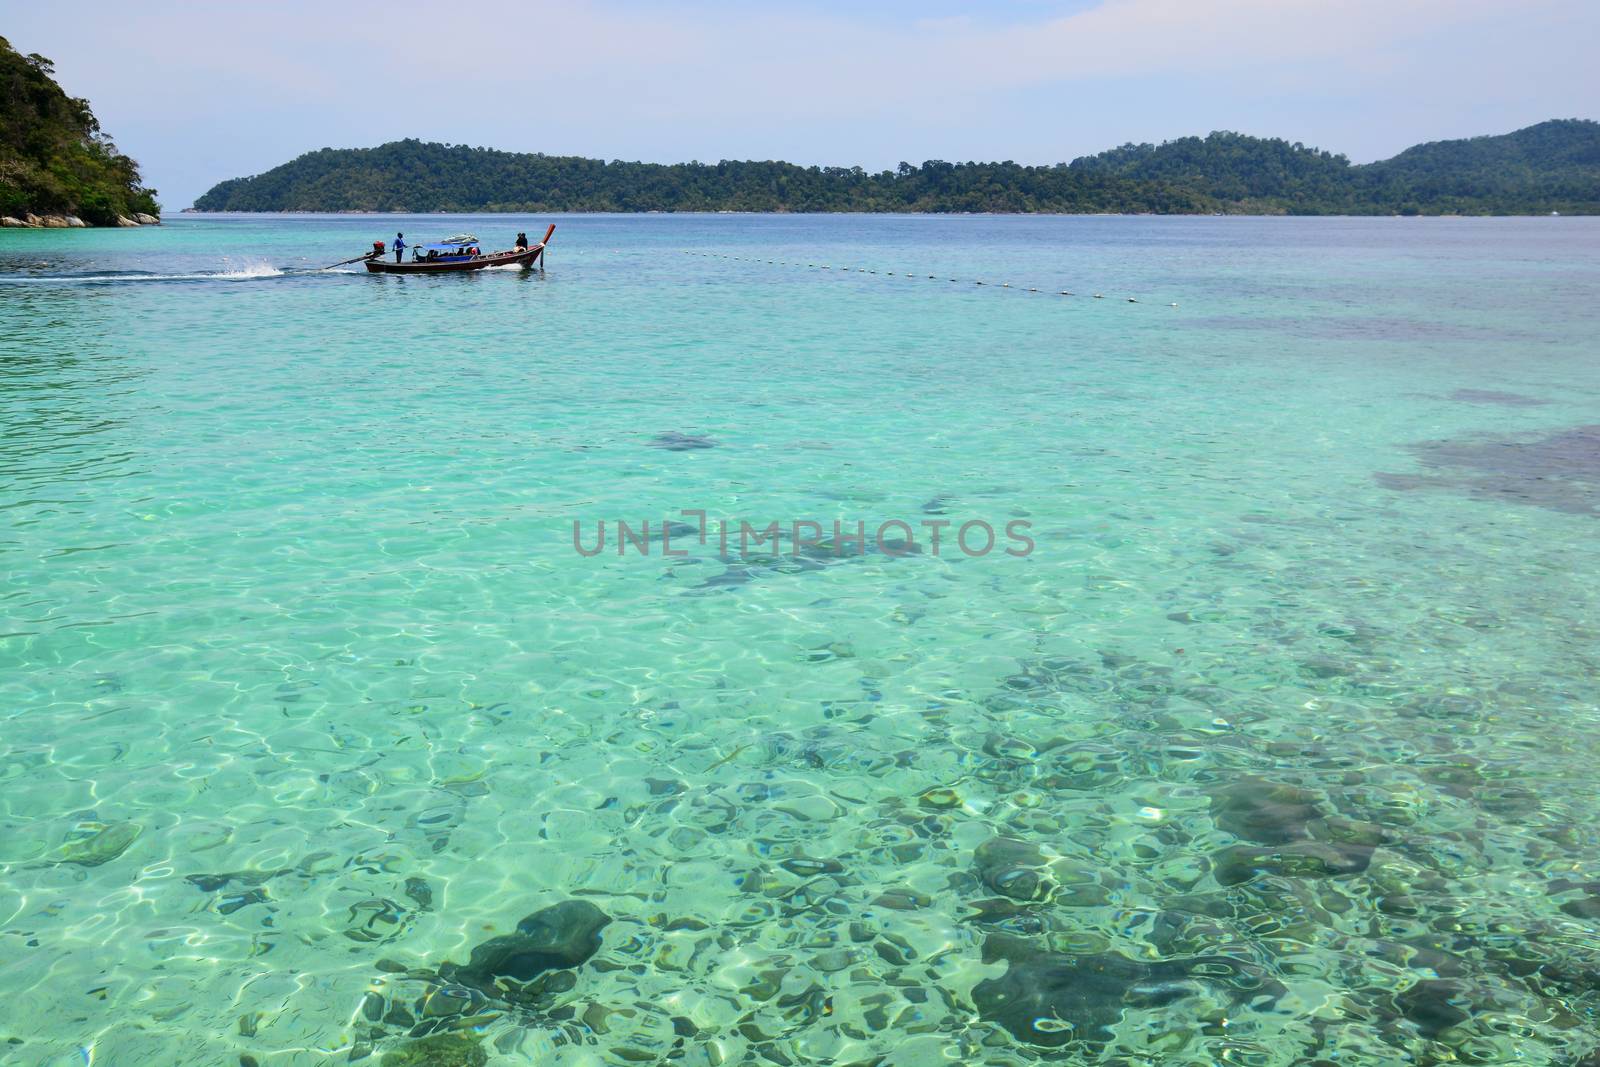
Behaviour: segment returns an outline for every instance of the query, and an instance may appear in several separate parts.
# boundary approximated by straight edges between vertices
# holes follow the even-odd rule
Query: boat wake
[[[159,273],[135,271],[101,271],[76,274],[22,275],[0,274],[0,284],[110,284],[136,282],[219,281],[235,281],[282,277],[295,273],[315,273],[311,271],[292,271],[265,264],[258,264],[232,269],[175,273]]]

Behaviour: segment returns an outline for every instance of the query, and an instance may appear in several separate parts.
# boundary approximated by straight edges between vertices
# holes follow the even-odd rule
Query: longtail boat
[[[363,258],[368,271],[374,273],[431,273],[473,271],[498,266],[519,265],[526,269],[532,268],[536,262],[542,264],[544,253],[556,226],[551,224],[542,240],[530,247],[485,253],[475,253],[479,243],[476,237],[468,234],[458,235],[437,243],[413,248],[411,260],[397,262],[383,258],[383,253],[377,249]]]

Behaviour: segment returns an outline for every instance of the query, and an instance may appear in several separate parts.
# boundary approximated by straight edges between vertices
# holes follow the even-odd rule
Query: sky
[[[167,210],[180,209],[219,180],[257,173],[317,148],[369,146],[407,137],[520,151],[661,162],[765,159],[877,169],[930,159],[1056,163],[1128,142],[1152,142],[1222,129],[1300,141],[1369,162],[1423,141],[1505,132],[1551,118],[1600,117],[1600,0],[993,0],[983,5],[941,0],[795,0],[778,6],[731,0],[566,0],[278,0],[272,2],[0,0],[0,32],[20,51],[47,55],[67,92],[88,98],[106,131],[137,161]]]

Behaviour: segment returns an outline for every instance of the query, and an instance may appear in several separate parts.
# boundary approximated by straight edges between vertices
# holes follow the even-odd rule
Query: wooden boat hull
[[[431,261],[422,260],[396,262],[379,258],[366,260],[366,270],[374,273],[427,274],[474,271],[496,266],[517,265],[530,269],[543,253],[545,245],[541,244],[520,252],[512,251],[484,255],[465,260]]]

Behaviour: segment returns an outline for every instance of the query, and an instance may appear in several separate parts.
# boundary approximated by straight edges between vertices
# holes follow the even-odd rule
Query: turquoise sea
[[[0,232],[0,1063],[11,1065],[799,1065],[1598,1064],[1600,1052],[1600,220],[669,216],[173,217],[158,229]],[[469,229],[492,249],[557,222],[546,269],[426,278],[315,270],[404,230],[411,243]],[[999,535],[983,556],[950,545],[967,524]],[[740,521],[786,538],[739,552]],[[617,521],[651,532],[617,555]],[[793,523],[825,531],[796,552]]]

